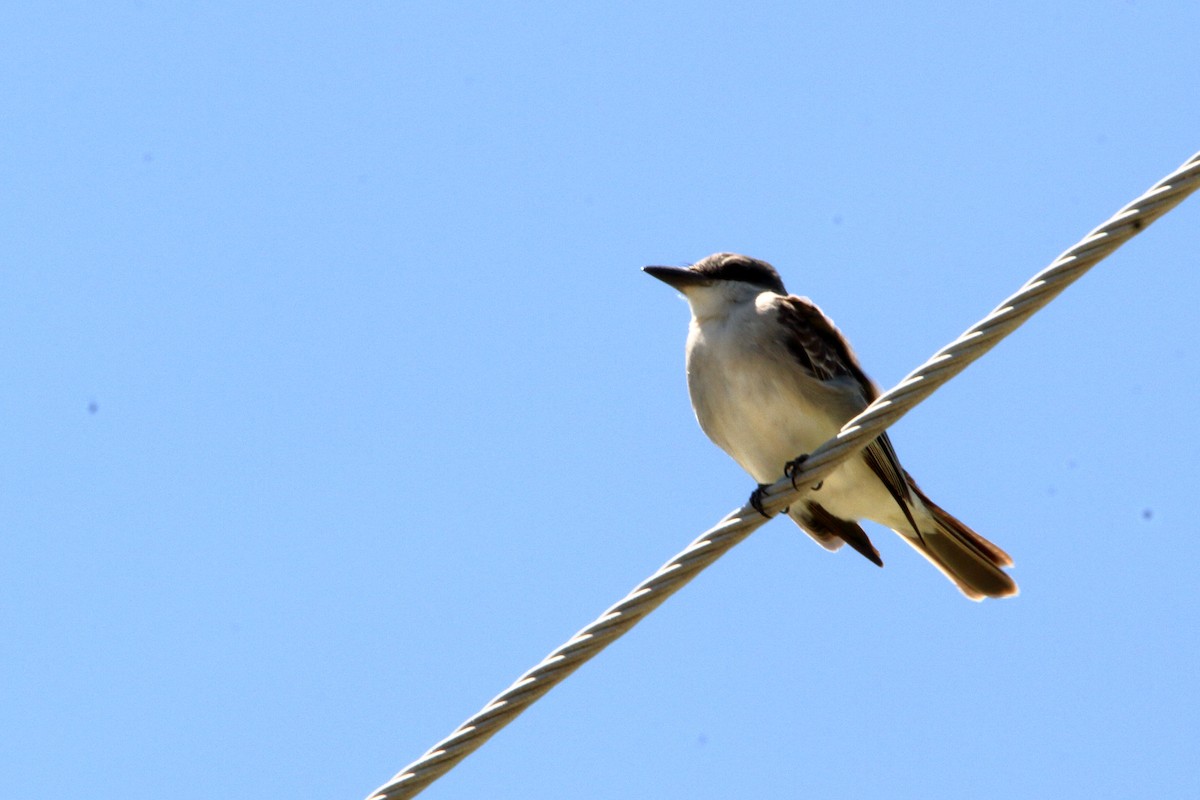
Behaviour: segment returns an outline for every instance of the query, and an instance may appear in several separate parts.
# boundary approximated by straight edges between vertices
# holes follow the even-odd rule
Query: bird
[[[796,472],[804,458],[878,397],[879,390],[862,369],[850,345],[833,323],[810,299],[789,294],[777,270],[767,262],[736,253],[715,253],[688,267],[646,266],[644,271],[680,292],[689,304],[691,315],[686,347],[686,372],[691,404],[702,431],[741,466],[759,484],[750,501],[762,513],[761,492],[767,485]],[[884,561],[859,522],[866,519],[891,529],[951,580],[964,595],[975,601],[1017,595],[1017,585],[1005,569],[1014,563],[1007,553],[934,503],[903,468],[885,431],[786,510],[789,517],[819,544],[831,551],[847,544],[881,568]]]

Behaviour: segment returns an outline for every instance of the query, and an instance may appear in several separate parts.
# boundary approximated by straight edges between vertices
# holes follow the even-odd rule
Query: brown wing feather
[[[878,395],[878,390],[863,371],[849,345],[829,318],[811,301],[794,295],[779,299],[779,320],[791,335],[787,342],[788,349],[801,365],[816,378],[823,381],[849,376],[857,381],[867,402],[873,401]]]
[[[805,298],[789,296],[779,302],[779,320],[790,334],[786,343],[789,351],[803,369],[819,380],[826,381],[848,377],[857,383],[867,404],[879,397],[878,389],[864,372],[848,343],[828,317],[814,304]],[[886,433],[883,433],[864,449],[862,456],[893,497],[917,533],[917,528],[907,502],[910,497],[909,483]]]

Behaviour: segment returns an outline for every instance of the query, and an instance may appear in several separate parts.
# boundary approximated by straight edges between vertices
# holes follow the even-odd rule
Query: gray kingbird
[[[788,294],[777,271],[769,263],[737,254],[718,252],[689,267],[649,266],[643,270],[683,293],[692,313],[686,348],[686,371],[693,410],[703,431],[760,484],[750,501],[761,511],[760,492],[764,486],[794,472],[806,455],[830,438],[880,394],[861,368],[847,341],[819,308],[808,299]],[[846,543],[880,567],[882,560],[858,521],[866,518],[894,530],[973,600],[1016,595],[1018,586],[1002,568],[1013,565],[1009,555],[932,502],[902,467],[885,432],[787,510],[788,515],[821,546],[834,551]]]

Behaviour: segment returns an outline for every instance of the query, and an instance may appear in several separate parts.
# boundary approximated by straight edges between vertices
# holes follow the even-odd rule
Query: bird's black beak
[[[643,271],[682,292],[689,288],[709,284],[710,279],[688,268],[665,266],[645,266]]]

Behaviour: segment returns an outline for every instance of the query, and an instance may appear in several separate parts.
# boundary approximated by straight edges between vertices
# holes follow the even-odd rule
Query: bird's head
[[[678,290],[688,301],[696,318],[722,314],[731,305],[743,302],[753,302],[757,296],[766,291],[784,295],[788,294],[777,271],[767,262],[734,253],[718,253],[707,257],[689,267],[649,266],[642,268],[645,272]]]

